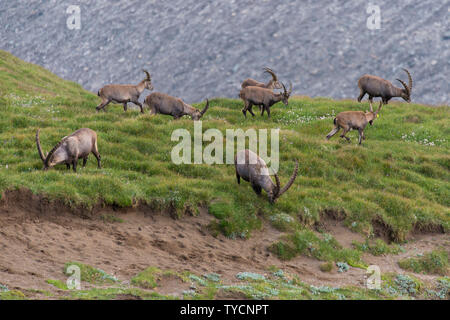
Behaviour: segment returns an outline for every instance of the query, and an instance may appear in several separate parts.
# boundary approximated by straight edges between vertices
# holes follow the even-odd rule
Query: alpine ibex
[[[185,115],[191,116],[192,120],[199,120],[205,113],[209,107],[209,101],[207,98],[205,107],[201,112],[199,109],[195,108],[190,105],[185,103],[179,98],[173,97],[163,93],[155,92],[146,97],[143,105],[148,105],[150,109],[150,114],[158,114],[170,115],[177,119]]]
[[[63,138],[61,140],[45,157],[41,148],[39,136],[40,129],[37,130],[36,137],[36,142],[39,155],[42,160],[44,165],[43,169],[46,170],[58,164],[66,164],[68,170],[71,164],[74,172],[76,170],[78,159],[83,158],[83,167],[85,167],[89,155],[92,151],[97,160],[99,170],[101,167],[101,157],[98,151],[97,142],[97,136],[96,132],[88,128],[83,128],[76,131],[70,135]]]
[[[144,113],[143,109],[142,104],[138,101],[140,96],[144,89],[153,90],[153,87],[151,83],[151,78],[149,73],[146,69],[142,71],[146,73],[147,77],[143,80],[137,85],[125,85],[115,84],[107,85],[102,88],[98,91],[98,96],[101,97],[102,101],[96,108],[97,112],[98,111],[105,108],[112,101],[123,104],[124,111],[127,111],[127,103],[131,102],[139,106],[142,114]]]
[[[368,123],[372,125],[374,120],[376,119],[381,108],[383,104],[381,100],[377,112],[347,111],[339,113],[334,120],[335,127],[326,137],[327,140],[334,136],[342,127],[343,131],[340,137],[346,139],[349,143],[351,139],[346,136],[345,137],[346,133],[353,129],[358,130],[359,134],[359,144],[361,144],[363,138],[365,140],[364,130]]]
[[[281,85],[276,75],[272,69],[266,67],[262,69],[267,73],[269,73],[272,77],[272,79],[267,83],[260,82],[256,80],[249,78],[243,81],[244,82],[240,85],[242,89],[249,86],[255,86],[263,88],[272,89],[281,89]]]
[[[290,83],[290,88],[288,92],[282,82],[281,84],[284,91],[280,93],[275,93],[270,89],[252,86],[241,89],[239,96],[244,102],[244,108],[241,110],[246,118],[246,113],[248,110],[253,117],[254,115],[252,108],[253,105],[262,106],[261,116],[263,116],[265,110],[270,118],[270,107],[277,102],[282,101],[287,107],[289,97],[292,91],[292,83]]]
[[[263,188],[266,192],[270,202],[273,203],[290,188],[297,176],[298,170],[298,160],[296,160],[296,165],[293,173],[287,184],[282,189],[280,186],[280,182],[277,174],[274,174],[276,183],[275,185],[270,177],[268,168],[264,160],[251,150],[246,149],[238,151],[235,157],[235,170],[238,184],[240,184],[240,180],[241,176],[245,181],[249,181],[254,191],[259,195],[260,195]]]
[[[371,75],[363,75],[358,81],[358,86],[360,90],[360,94],[358,98],[358,102],[362,102],[361,101],[366,93],[369,95],[370,111],[373,112],[372,101],[373,103],[373,97],[381,97],[383,104],[387,104],[390,99],[394,97],[400,97],[409,103],[411,100],[411,93],[413,82],[411,75],[407,69],[403,69],[407,74],[409,81],[408,85],[403,81],[399,79],[395,79],[402,84],[404,88],[400,88],[396,87],[389,81],[379,77]]]

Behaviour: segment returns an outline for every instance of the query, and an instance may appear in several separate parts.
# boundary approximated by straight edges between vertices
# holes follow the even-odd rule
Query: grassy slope
[[[262,225],[257,213],[282,226],[284,213],[295,218],[284,228],[299,232],[292,238],[310,237],[303,228],[314,223],[323,209],[343,210],[347,213],[346,223],[349,227],[369,235],[372,231],[371,219],[379,216],[391,228],[395,239],[401,242],[416,222],[426,225],[435,222],[448,230],[450,213],[449,170],[450,165],[449,144],[449,106],[434,108],[414,104],[392,103],[382,109],[380,118],[366,130],[367,139],[361,147],[357,145],[357,133],[349,133],[353,143],[346,143],[337,136],[327,142],[324,136],[333,128],[332,119],[339,111],[367,109],[367,105],[351,101],[336,101],[328,99],[291,98],[289,108],[277,103],[272,109],[272,119],[257,117],[244,119],[241,112],[242,101],[230,99],[212,99],[210,109],[203,119],[203,129],[218,128],[224,133],[227,128],[280,128],[280,178],[283,185],[292,173],[295,157],[300,161],[299,176],[290,190],[274,205],[270,205],[265,196],[258,199],[248,183],[237,185],[233,165],[174,165],[170,160],[171,149],[177,143],[170,140],[172,130],[184,127],[193,133],[193,122],[186,118],[176,121],[170,117],[142,115],[133,109],[125,114],[120,106],[110,105],[106,113],[95,113],[95,106],[100,102],[97,96],[84,90],[77,84],[62,80],[40,67],[26,63],[0,50],[0,191],[24,186],[36,193],[44,193],[55,198],[63,198],[69,203],[93,204],[100,200],[122,206],[133,205],[133,199],[144,200],[158,207],[173,207],[182,212],[185,208],[205,204],[218,219],[217,229],[230,236],[248,236],[252,230]],[[104,169],[97,171],[95,158],[91,156],[86,168],[75,174],[66,170],[64,165],[44,173],[36,150],[34,136],[37,128],[41,128],[41,141],[44,151],[48,151],[60,138],[82,127],[88,127],[97,131]],[[431,141],[435,146],[423,145]]]

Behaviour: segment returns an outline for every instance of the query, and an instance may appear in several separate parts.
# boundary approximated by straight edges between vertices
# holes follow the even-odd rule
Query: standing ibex
[[[288,92],[282,82],[281,84],[284,91],[281,93],[275,93],[270,89],[263,88],[259,87],[251,86],[241,89],[239,96],[244,102],[244,108],[241,110],[246,118],[246,113],[248,110],[253,117],[254,115],[252,108],[253,105],[262,106],[261,117],[266,110],[269,118],[270,118],[270,107],[277,102],[282,101],[287,107],[289,97],[292,91],[292,83],[290,83],[290,88]]]
[[[298,170],[298,160],[296,160],[296,165],[293,173],[287,184],[282,188],[280,188],[280,182],[277,174],[274,174],[276,183],[275,185],[270,177],[268,168],[264,160],[251,150],[246,149],[238,151],[235,157],[235,170],[238,184],[240,184],[240,180],[241,176],[245,181],[249,181],[254,191],[260,196],[262,189],[266,191],[270,202],[273,203],[284,193],[290,188],[297,176]]]
[[[148,105],[150,109],[150,114],[158,114],[170,115],[177,119],[185,115],[191,116],[192,120],[199,120],[205,113],[209,107],[209,102],[207,98],[205,108],[201,111],[184,102],[179,98],[173,97],[163,93],[155,92],[146,97],[143,105]]]
[[[276,75],[272,69],[266,67],[262,69],[267,73],[269,73],[272,77],[272,79],[267,83],[260,82],[256,80],[249,78],[243,81],[244,82],[240,85],[242,89],[249,86],[255,86],[263,88],[272,89],[281,89],[281,84],[280,84]]]
[[[407,74],[409,81],[408,86],[403,80],[397,79],[403,86],[405,88],[400,88],[396,87],[389,81],[376,76],[370,75],[363,75],[358,81],[358,86],[360,90],[360,94],[358,98],[359,103],[367,92],[369,99],[370,107],[370,111],[373,112],[372,101],[373,103],[373,97],[381,97],[383,104],[387,104],[390,99],[394,97],[400,97],[409,103],[411,100],[411,93],[413,82],[411,75],[407,69],[403,69]]]
[[[141,113],[144,113],[143,109],[142,104],[138,101],[140,96],[144,89],[153,90],[153,87],[151,83],[151,78],[149,72],[145,70],[142,71],[146,73],[147,77],[143,80],[137,85],[127,85],[115,84],[107,85],[98,91],[98,96],[101,97],[102,101],[96,108],[97,112],[98,111],[105,108],[112,101],[123,104],[124,111],[127,111],[127,103],[131,102],[139,106],[141,110]]]
[[[74,172],[76,170],[78,159],[83,158],[83,167],[85,166],[89,155],[92,152],[96,158],[98,163],[98,168],[101,168],[101,157],[98,151],[97,142],[97,136],[96,132],[88,128],[83,128],[76,131],[70,135],[63,138],[61,140],[45,157],[41,148],[39,136],[40,129],[37,130],[36,137],[36,142],[39,155],[43,162],[45,171],[58,164],[66,164],[68,170],[70,166],[72,164]]]
[[[361,144],[363,138],[365,140],[364,130],[368,123],[371,125],[373,124],[373,120],[377,118],[379,112],[382,106],[382,101],[380,101],[379,109],[375,112],[349,111],[339,113],[334,120],[335,128],[326,136],[327,140],[334,136],[342,127],[343,131],[340,137],[345,139],[350,143],[350,139],[346,136],[346,133],[353,129],[358,130],[359,132],[359,144]]]

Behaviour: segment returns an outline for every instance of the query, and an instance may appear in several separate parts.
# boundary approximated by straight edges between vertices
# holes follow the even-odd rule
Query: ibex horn
[[[40,141],[39,135],[40,131],[40,129],[38,129],[36,133],[36,143],[38,151],[40,157],[44,164],[45,161],[45,158],[42,151]]]
[[[277,199],[278,198],[288,190],[291,186],[295,180],[297,176],[298,172],[298,160],[296,160],[296,165],[293,173],[290,179],[286,185],[281,189],[277,195]]]
[[[263,70],[271,75],[273,79],[273,81],[278,81],[278,79],[275,73],[272,69],[266,67],[264,68],[263,69]]]
[[[411,75],[407,69],[403,68],[401,69],[403,70],[407,73],[409,81],[409,86],[408,84],[409,92],[411,92],[413,84],[412,76]]]
[[[208,110],[209,106],[209,101],[210,100],[206,99],[206,104],[205,108],[201,111],[201,115],[202,117],[207,110]]]
[[[149,72],[147,70],[143,69],[143,72],[146,73],[147,77],[146,81],[147,80],[151,81],[151,78]]]
[[[407,86],[405,82],[399,79],[395,79],[398,81],[402,84],[407,92],[408,96],[410,96],[410,88]]]

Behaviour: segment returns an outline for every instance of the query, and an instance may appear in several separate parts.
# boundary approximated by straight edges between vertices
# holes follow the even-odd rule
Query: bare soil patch
[[[269,266],[275,266],[287,272],[296,274],[305,282],[316,285],[343,286],[364,284],[365,270],[354,268],[345,273],[332,272],[328,273],[321,272],[319,267],[323,262],[307,257],[297,257],[289,261],[281,261],[266,249],[283,234],[266,223],[260,231],[254,231],[249,240],[232,240],[221,235],[214,237],[207,230],[208,224],[215,218],[202,207],[198,216],[186,216],[176,219],[168,212],[156,212],[146,205],[138,205],[132,208],[117,208],[99,205],[91,209],[69,207],[61,201],[50,201],[44,196],[35,195],[25,189],[5,192],[0,203],[0,281],[11,289],[27,290],[32,289],[46,290],[58,295],[64,293],[45,281],[49,279],[67,280],[62,273],[65,262],[78,261],[101,269],[123,281],[128,281],[138,273],[150,266],[177,271],[189,271],[197,274],[218,273],[224,281],[237,283],[236,273],[246,271],[267,274]],[[375,257],[368,255],[364,257],[367,262],[380,265],[382,272],[392,271],[401,273],[395,261],[417,251],[431,250],[440,245],[449,246],[449,235],[438,235],[422,234],[413,242],[406,244],[406,253],[396,256]],[[324,218],[323,225],[344,247],[349,247],[353,240],[362,241],[362,236],[352,232],[342,225],[342,221],[333,217]],[[188,288],[179,279],[168,277],[159,282],[155,292],[177,295]],[[120,218],[122,222],[109,222],[101,217],[106,215]],[[238,297],[219,292],[219,297],[233,299]],[[36,293],[35,298],[46,298],[42,294]]]

